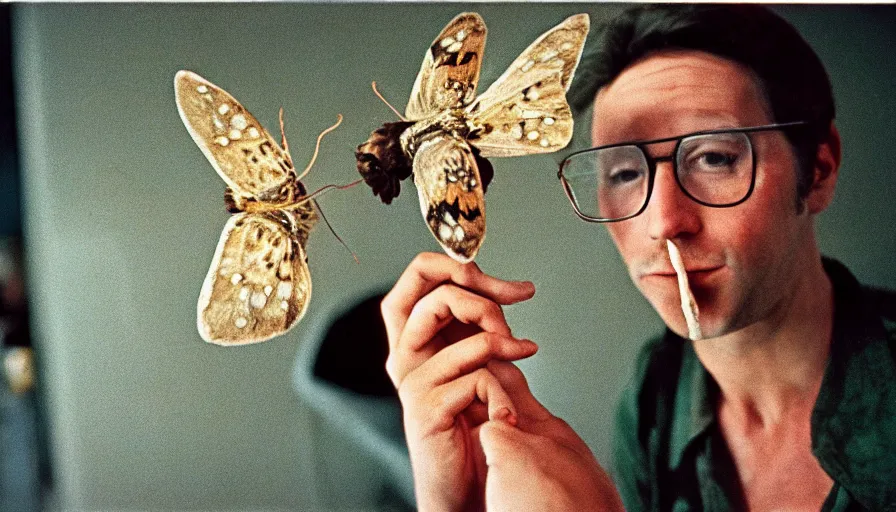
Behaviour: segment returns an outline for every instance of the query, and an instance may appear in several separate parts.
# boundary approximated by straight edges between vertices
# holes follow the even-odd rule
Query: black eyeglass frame
[[[642,141],[631,141],[600,146],[577,151],[568,155],[560,162],[557,175],[560,180],[566,195],[572,205],[577,216],[588,222],[605,223],[622,221],[641,215],[649,203],[656,173],[657,162],[672,161],[675,178],[679,188],[688,198],[701,205],[709,207],[722,208],[732,207],[741,204],[750,197],[755,187],[756,171],[756,161],[755,146],[748,136],[751,151],[752,163],[750,186],[743,198],[737,201],[720,205],[705,202],[698,199],[688,192],[682,183],[678,173],[676,157],[683,140],[692,137],[707,135],[734,133],[749,133],[784,129],[809,125],[809,121],[792,121],[794,122],[778,123],[751,127],[720,129],[700,131],[672,137]],[[636,212],[625,217],[614,219],[605,219],[589,216],[581,212],[571,190],[571,186],[563,174],[564,169],[572,158],[578,155],[624,146],[633,146],[638,148],[644,156],[648,166],[648,187],[644,203]],[[675,147],[669,155],[658,157],[651,157],[645,146],[672,141],[676,141]]]

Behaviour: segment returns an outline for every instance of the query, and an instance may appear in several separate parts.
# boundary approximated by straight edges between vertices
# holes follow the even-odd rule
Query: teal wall
[[[299,400],[289,383],[294,357],[308,331],[303,323],[286,336],[259,345],[226,349],[202,343],[195,328],[195,303],[226,216],[222,209],[223,184],[190,138],[175,109],[172,80],[177,69],[193,69],[229,91],[275,133],[279,106],[285,108],[287,133],[297,166],[305,166],[316,135],[342,112],[346,122],[324,141],[321,157],[306,181],[309,188],[356,179],[353,148],[393,114],[369,91],[372,79],[398,108],[403,107],[426,48],[449,18],[466,9],[481,12],[490,30],[481,84],[488,85],[533,38],[570,14],[588,10],[595,26],[619,5],[401,4],[249,4],[229,5],[15,5],[14,34],[29,279],[37,340],[44,360],[59,505],[68,509],[355,509],[370,507],[377,494],[376,465],[332,432]],[[611,410],[642,341],[662,327],[659,319],[634,289],[604,229],[576,220],[556,178],[556,155],[494,160],[495,180],[488,193],[489,236],[477,260],[488,273],[536,282],[536,298],[506,310],[515,333],[540,342],[540,354],[522,365],[538,398],[581,433],[601,460],[607,459]],[[896,243],[894,122],[894,8],[790,6],[779,8],[817,48],[833,77],[845,156],[836,201],[817,223],[822,251],[843,260],[863,281],[896,288],[896,269],[891,262]],[[306,318],[324,318],[350,299],[390,285],[418,251],[438,249],[420,218],[416,197],[409,184],[391,206],[382,205],[362,186],[320,199],[329,220],[362,261],[359,266],[323,227],[312,236],[308,250],[315,293]]]

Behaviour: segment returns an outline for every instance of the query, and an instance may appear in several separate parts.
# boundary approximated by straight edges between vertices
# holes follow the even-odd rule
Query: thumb
[[[512,426],[505,420],[494,420],[486,422],[482,425],[479,433],[479,437],[483,452],[485,456],[487,466],[491,467],[497,464],[507,456],[508,451],[513,450],[513,446],[516,442],[514,439],[514,431],[519,432],[516,428]]]
[[[540,421],[548,419],[553,415],[532,395],[526,379],[521,370],[512,363],[506,361],[492,360],[487,364],[488,370],[494,375],[504,390],[509,396],[512,402],[516,405],[518,414],[522,417],[526,417]]]

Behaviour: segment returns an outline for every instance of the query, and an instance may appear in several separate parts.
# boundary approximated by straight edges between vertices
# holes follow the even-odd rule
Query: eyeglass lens
[[[576,154],[568,159],[562,171],[579,212],[589,217],[608,220],[619,219],[636,214],[647,203],[650,186],[650,163],[642,149],[635,145],[624,145]],[[753,156],[749,137],[743,133],[718,133],[686,137],[676,146],[675,165],[678,181],[683,190],[695,200],[713,206],[725,206],[742,200],[749,193],[753,171]]]

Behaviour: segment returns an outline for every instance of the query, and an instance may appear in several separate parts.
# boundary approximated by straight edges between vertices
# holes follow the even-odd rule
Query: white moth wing
[[[498,93],[506,90],[507,84],[514,84],[527,81],[523,78],[529,71],[541,68],[561,68],[561,82],[565,90],[569,88],[576,68],[580,60],[590,26],[590,21],[587,14],[579,14],[570,17],[541,35],[530,46],[526,48],[499,78],[492,85],[489,89]]]
[[[562,87],[560,73],[556,70],[542,69],[528,76],[533,82],[506,96],[484,95],[475,101],[468,109],[471,134],[468,140],[479,149],[483,157],[505,157],[554,152],[568,145],[573,133],[573,117]]]
[[[197,324],[200,334],[205,341],[221,345],[237,345],[260,342],[285,333],[301,319],[307,308],[311,294],[311,279],[300,234],[308,235],[291,227],[297,225],[291,212],[281,210],[267,213],[242,213],[231,216],[224,228],[200,294],[197,306]]]
[[[182,70],[177,73],[174,81],[176,102],[180,116],[194,141],[220,176],[238,197],[276,205],[292,203],[301,196],[295,170],[289,154],[281,148],[267,130],[229,93],[193,72]]]
[[[585,13],[568,18],[536,39],[481,96],[466,108],[475,139],[470,141],[480,149],[483,157],[520,155],[554,152],[566,146],[572,138],[573,121],[566,94],[580,59],[589,28],[589,18]]]

